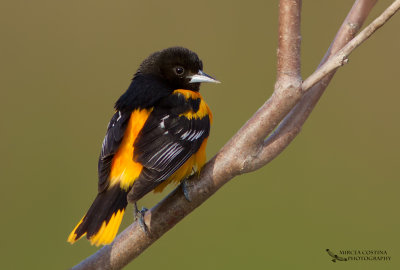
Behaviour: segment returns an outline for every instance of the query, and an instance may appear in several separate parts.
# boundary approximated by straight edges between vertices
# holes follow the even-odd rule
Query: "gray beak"
[[[190,76],[187,77],[190,78],[189,84],[190,83],[199,83],[206,82],[215,83],[219,83],[221,82],[208,75],[202,71],[200,70],[197,74]]]

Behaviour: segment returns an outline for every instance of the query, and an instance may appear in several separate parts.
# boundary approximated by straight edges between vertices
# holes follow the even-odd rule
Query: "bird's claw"
[[[189,194],[189,187],[187,178],[185,179],[181,182],[181,185],[182,191],[187,201],[190,202],[192,201]]]
[[[148,212],[148,209],[144,207],[139,211],[137,205],[137,204],[135,201],[134,208],[134,215],[136,220],[138,221],[139,225],[144,232],[145,232],[147,236],[149,235],[149,231],[146,224],[145,225],[144,217],[147,210]]]

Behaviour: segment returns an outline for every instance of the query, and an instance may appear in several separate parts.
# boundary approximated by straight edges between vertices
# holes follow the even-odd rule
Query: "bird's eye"
[[[184,72],[184,68],[180,66],[176,67],[175,68],[175,73],[178,75],[182,75]]]

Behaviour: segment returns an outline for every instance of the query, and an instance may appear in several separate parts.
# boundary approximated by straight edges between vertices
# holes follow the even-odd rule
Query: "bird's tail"
[[[76,226],[69,236],[67,241],[72,244],[86,234],[86,237],[90,240],[91,244],[96,246],[110,244],[113,240],[117,233],[122,220],[127,203],[127,195],[128,191],[122,190],[119,185],[115,185],[98,194],[93,203],[86,214]]]

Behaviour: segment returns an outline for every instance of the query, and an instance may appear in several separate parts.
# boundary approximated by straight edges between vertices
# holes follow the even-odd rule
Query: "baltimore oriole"
[[[98,194],[88,211],[68,237],[68,242],[73,243],[85,235],[95,246],[111,243],[117,234],[124,212],[128,202],[135,204],[135,211],[138,215],[136,202],[150,191],[160,192],[171,182],[179,183],[193,173],[200,170],[206,161],[205,150],[212,120],[212,113],[200,94],[199,89],[201,82],[209,82],[218,83],[218,81],[203,72],[203,65],[196,53],[181,47],[173,47],[152,54],[142,62],[126,92],[115,103],[115,113],[109,123],[102,147],[98,163]]]

